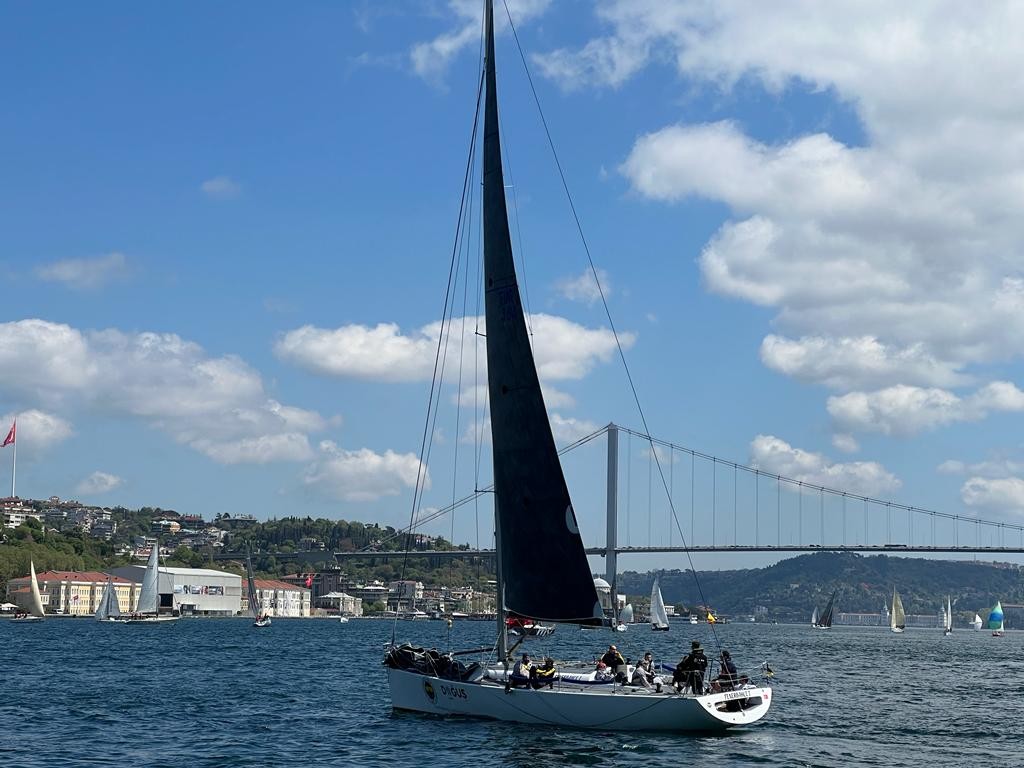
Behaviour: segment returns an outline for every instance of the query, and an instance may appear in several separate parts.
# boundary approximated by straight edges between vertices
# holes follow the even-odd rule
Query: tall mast
[[[494,202],[493,188],[497,186],[501,196],[500,202],[503,214],[508,215],[504,210],[504,194],[497,115],[496,80],[494,56],[493,11],[492,0],[485,0],[485,118],[483,171],[485,207]],[[499,511],[500,497],[496,491],[494,499],[496,577],[495,601],[498,636],[498,659],[507,665],[507,637],[505,619],[501,527],[499,523]],[[488,174],[496,173],[498,177],[496,185],[487,183]]]

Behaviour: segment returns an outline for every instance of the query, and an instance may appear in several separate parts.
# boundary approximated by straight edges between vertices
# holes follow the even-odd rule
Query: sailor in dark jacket
[[[704,674],[707,668],[708,661],[699,641],[691,641],[691,651],[676,667],[673,673],[673,684],[677,692],[685,692],[688,687],[696,696],[704,693]]]

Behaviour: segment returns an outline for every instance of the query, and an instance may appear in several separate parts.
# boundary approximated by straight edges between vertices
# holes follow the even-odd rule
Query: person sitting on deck
[[[618,667],[625,664],[625,660],[614,644],[609,646],[608,651],[601,657],[600,662],[602,662],[614,673],[618,672]]]
[[[546,657],[543,665],[535,665],[531,667],[531,684],[534,689],[539,689],[543,687],[553,688],[553,683],[557,676],[557,671],[554,665],[554,660],[550,657]]]
[[[516,662],[513,668],[510,681],[511,687],[530,687],[531,671],[533,666],[530,660],[528,653],[523,653],[520,661]]]
[[[685,693],[687,687],[696,695],[702,695],[704,691],[704,673],[709,663],[699,641],[692,641],[690,653],[680,661],[673,673],[673,684],[677,692]]]
[[[643,658],[634,668],[631,681],[631,685],[648,688],[655,687],[658,693],[661,689],[661,679],[654,674],[653,660],[651,652],[646,652]]]

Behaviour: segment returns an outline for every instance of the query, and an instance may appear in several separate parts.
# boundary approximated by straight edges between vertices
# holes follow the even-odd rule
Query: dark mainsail
[[[485,300],[488,376],[494,468],[495,508],[500,574],[506,612],[539,620],[598,625],[604,621],[553,438],[526,329],[510,241],[501,157],[494,59],[493,10],[490,0],[486,4],[486,91],[483,158],[483,212]]]
[[[820,618],[817,626],[824,627],[831,627],[833,622],[833,615],[834,601],[837,593],[834,590]]]

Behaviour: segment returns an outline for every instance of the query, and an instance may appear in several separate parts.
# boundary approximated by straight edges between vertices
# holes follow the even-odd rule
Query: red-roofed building
[[[260,605],[260,612],[275,617],[309,617],[311,613],[311,590],[303,588],[277,580],[255,579],[255,586]],[[243,595],[242,611],[248,611],[247,590]]]
[[[44,611],[48,614],[78,615],[83,616],[95,613],[108,580],[113,582],[121,612],[131,612],[137,599],[138,585],[119,577],[111,577],[101,572],[45,571],[37,575]],[[24,608],[28,607],[30,576],[26,576],[9,580],[7,584],[7,599]]]

